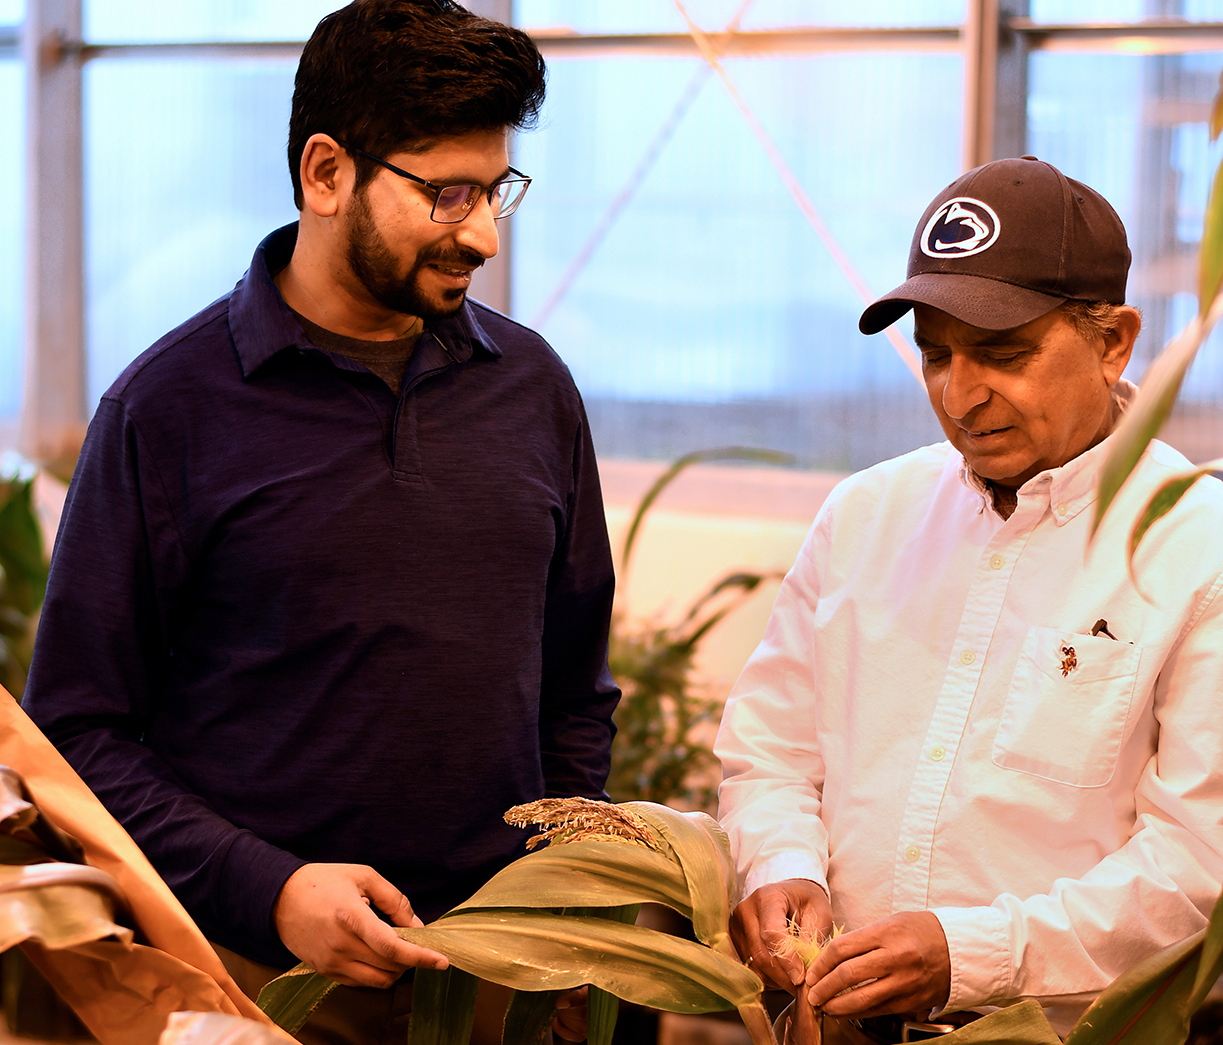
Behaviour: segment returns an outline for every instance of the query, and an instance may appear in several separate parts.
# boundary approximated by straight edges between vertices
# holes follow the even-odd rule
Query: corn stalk
[[[728,932],[735,877],[727,837],[715,820],[703,813],[683,813],[651,803],[608,804],[579,799],[554,799],[517,807],[506,815],[511,824],[546,826],[547,848],[532,852],[505,868],[472,897],[427,927],[396,929],[403,939],[445,953],[453,969],[514,988],[517,993],[507,1015],[503,1045],[533,1045],[552,1018],[556,993],[588,984],[593,987],[589,1041],[609,1043],[616,1011],[597,992],[666,1011],[692,1013],[738,1009],[755,1045],[777,1045],[761,1000],[762,981],[739,961]],[[301,966],[268,985],[260,996],[260,1006],[289,1032],[299,1028],[332,984]],[[626,918],[643,902],[663,903],[691,920],[697,943],[629,923]],[[436,1005],[421,1015],[421,1026],[436,1027],[461,1018],[457,1012],[440,1013]],[[411,1045],[432,1041],[411,1034]]]

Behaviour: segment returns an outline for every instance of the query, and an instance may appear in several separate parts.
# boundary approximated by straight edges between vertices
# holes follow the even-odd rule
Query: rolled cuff
[[[937,908],[932,911],[941,923],[947,942],[950,960],[951,984],[948,1001],[942,1011],[957,1011],[1003,1001],[1011,996],[1012,969],[1009,922],[1005,914],[994,907],[972,907],[968,908]]]
[[[745,875],[741,877],[739,899],[746,897],[760,887],[789,879],[804,879],[813,881],[821,887],[827,895],[829,891],[824,870],[821,862],[808,854],[800,852],[786,852],[770,858],[752,867]]]

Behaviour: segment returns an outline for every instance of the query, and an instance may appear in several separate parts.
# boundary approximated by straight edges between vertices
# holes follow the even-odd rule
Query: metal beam
[[[962,167],[967,171],[993,159],[995,88],[998,55],[999,15],[998,0],[968,0],[967,14],[962,41],[963,46],[964,84]]]
[[[1136,23],[1052,24],[1037,23],[1027,16],[1009,20],[1008,29],[1023,35],[1030,50],[1088,52],[1116,52],[1138,54],[1168,54],[1194,52],[1223,51],[1223,22],[1191,22],[1181,19],[1154,19]]]
[[[474,273],[470,289],[471,296],[504,314],[510,315],[512,308],[513,217],[497,222],[499,245],[498,254]],[[513,9],[512,0],[466,0],[466,5],[474,14],[507,24],[512,23]],[[511,163],[513,162],[511,137]],[[525,205],[530,206],[529,198]]]
[[[81,38],[81,0],[28,0],[22,45],[26,76],[27,114],[26,167],[26,233],[25,380],[20,427],[20,448],[29,458],[52,463],[76,452],[85,427],[82,126],[81,62],[62,43]]]
[[[1029,53],[1028,38],[1012,28],[1017,19],[1027,17],[1029,10],[1029,0],[999,0],[999,30],[995,68],[993,136],[991,159],[1022,156],[1028,152],[1027,137],[1028,62]]]

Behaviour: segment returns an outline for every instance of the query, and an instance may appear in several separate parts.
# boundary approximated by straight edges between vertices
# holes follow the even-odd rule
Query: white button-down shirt
[[[957,451],[944,442],[869,469],[840,484],[823,507],[779,594],[766,633],[728,700],[716,748],[724,767],[720,814],[735,849],[742,896],[764,884],[800,876],[828,887],[836,923],[854,929],[901,911],[934,910],[947,936],[953,974],[948,1009],[972,1008],[1030,996],[1040,999],[1056,1029],[1064,1034],[1100,990],[1140,958],[1203,927],[1223,882],[1223,486],[1206,477],[1147,534],[1128,573],[1126,552],[1131,524],[1154,488],[1189,462],[1164,444],[1153,443],[1089,547],[1098,471],[1106,443],[1024,484],[1012,517],[1003,521]],[[1101,619],[1115,639],[1091,631]]]

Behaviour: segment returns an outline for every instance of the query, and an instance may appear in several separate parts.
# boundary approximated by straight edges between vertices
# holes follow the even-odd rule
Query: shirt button
[[[976,658],[975,653],[970,650],[966,650],[961,653],[960,658],[961,662],[966,665],[970,665],[974,663]]]
[[[943,760],[946,754],[945,748],[941,746],[936,746],[931,751],[930,756],[935,762]]]
[[[1060,516],[1065,516],[1067,513],[1067,507],[1064,503],[1060,504],[1056,507],[1056,513]]]
[[[916,846],[909,846],[904,853],[906,860],[911,863],[916,862],[921,858],[921,850]]]
[[[995,570],[999,570],[1003,568],[1006,561],[1004,557],[1000,555],[993,555],[990,560],[990,566]]]

